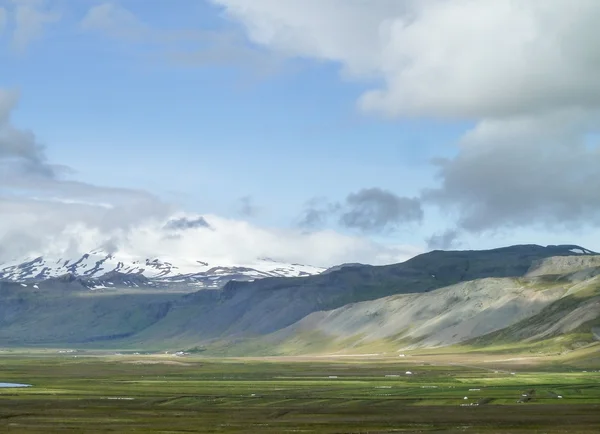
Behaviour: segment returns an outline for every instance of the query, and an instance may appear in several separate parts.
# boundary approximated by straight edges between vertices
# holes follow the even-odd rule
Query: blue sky
[[[596,99],[581,110],[582,89],[555,85],[584,75],[585,53],[574,53],[572,70],[566,68],[545,80],[536,80],[536,67],[526,68],[528,45],[555,36],[577,40],[575,30],[559,28],[536,5],[520,10],[500,0],[498,17],[461,0],[442,5],[437,1],[405,2],[416,20],[408,26],[398,3],[382,1],[370,8],[366,2],[263,0],[250,3],[239,0],[189,1],[0,0],[0,88],[19,91],[19,105],[11,111],[12,126],[34,132],[49,163],[71,168],[63,178],[87,185],[147,191],[179,211],[248,221],[256,227],[308,231],[332,231],[389,245],[409,245],[415,252],[437,247],[490,247],[517,242],[582,242],[591,238],[581,232],[582,225],[594,232],[599,210],[587,205],[594,195],[574,199],[572,192],[581,190],[566,168],[553,174],[556,188],[544,182],[542,161],[553,167],[567,155],[576,168],[595,160],[597,152],[566,149],[593,132]],[[487,30],[459,20],[470,11],[489,21]],[[478,37],[498,45],[495,59],[471,39]],[[302,226],[303,216],[312,209],[322,217],[316,226]],[[552,125],[564,142],[544,143],[547,126]],[[515,26],[515,35],[499,40],[504,18]],[[552,65],[562,60],[544,52],[537,63]],[[534,34],[526,38],[528,24],[518,21],[523,14],[532,18]],[[593,166],[585,167],[586,185],[597,182]],[[414,198],[423,217],[406,211]],[[502,163],[489,170],[474,173],[496,159]],[[254,212],[240,213],[242,197]],[[550,150],[548,158],[538,159],[542,146]],[[532,184],[555,192],[530,190]],[[434,161],[448,159],[444,170]],[[600,247],[597,235],[589,248]]]

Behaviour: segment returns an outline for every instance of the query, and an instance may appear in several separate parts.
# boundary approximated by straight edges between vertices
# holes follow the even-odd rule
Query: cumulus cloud
[[[340,218],[340,222],[345,226],[351,228],[359,229],[363,231],[379,231],[391,229],[395,229],[400,225],[415,222],[420,222],[423,218],[423,212],[419,198],[400,197],[391,192],[377,188],[368,188],[349,195],[346,199],[346,208],[343,212]]]
[[[363,76],[379,75],[379,26],[391,17],[405,14],[407,10],[407,3],[394,0],[382,0],[375,2],[356,0],[303,0],[297,1],[259,0],[255,2],[247,2],[243,0],[211,0],[216,4],[223,7],[227,16],[243,25],[249,37],[254,43],[265,46],[287,56],[310,57],[340,62],[349,74]]]
[[[458,229],[478,233],[505,228],[561,228],[600,224],[599,149],[588,144],[590,135],[597,134],[600,109],[600,82],[596,79],[600,64],[600,42],[595,36],[600,13],[600,2],[593,0],[535,0],[524,2],[505,0],[419,0],[370,2],[366,0],[255,0],[214,0],[231,20],[240,23],[251,41],[290,57],[307,57],[339,63],[344,77],[363,81],[368,89],[357,99],[360,109],[393,117],[416,117],[472,120],[474,127],[459,141],[456,156],[436,161],[439,185],[424,192],[421,199],[427,204],[440,207],[448,218],[456,217]],[[447,245],[448,238],[435,236],[430,241]],[[316,211],[309,215],[316,222],[325,214]]]
[[[257,226],[241,220],[226,219],[211,215],[184,214],[147,192],[122,188],[105,187],[69,180],[67,168],[48,162],[44,149],[34,133],[17,128],[11,121],[11,112],[16,106],[20,96],[14,92],[0,90],[0,262],[46,255],[71,257],[102,248],[111,253],[141,257],[197,259],[217,264],[251,264],[261,257],[269,257],[282,261],[328,266],[343,262],[390,263],[404,260],[421,252],[410,245],[384,246],[362,237],[350,236],[323,230],[306,233],[299,229],[274,229]]]
[[[207,225],[197,225],[183,236],[173,237],[168,226],[171,217],[140,220],[126,229],[121,226],[105,227],[94,223],[94,214],[99,210],[72,205],[66,210],[59,207],[49,207],[42,203],[34,204],[27,202],[8,204],[3,200],[0,209],[0,262],[12,259],[47,255],[53,257],[75,256],[101,248],[112,253],[139,258],[154,257],[170,260],[194,261],[199,260],[215,264],[228,265],[253,264],[259,257],[269,257],[282,262],[299,263],[326,267],[348,262],[358,262],[374,264],[386,264],[400,262],[422,252],[419,248],[408,245],[381,245],[363,237],[343,235],[331,230],[323,230],[306,233],[296,229],[274,229],[257,226],[241,220],[227,219],[212,215],[179,217],[179,221],[205,221]],[[78,219],[68,219],[68,215],[77,215]]]
[[[297,229],[277,229],[261,227],[242,220],[228,219],[212,215],[204,215],[203,217],[210,226],[199,228],[179,238],[165,237],[161,228],[152,223],[141,225],[135,230],[129,233],[125,242],[120,245],[120,251],[137,255],[164,257],[176,255],[185,258],[220,264],[251,264],[261,257],[267,257],[284,262],[308,264],[326,267],[346,262],[359,262],[379,264],[385,264],[403,261],[422,252],[417,248],[405,245],[383,246],[363,237],[349,236],[329,230],[324,230],[307,233]],[[185,219],[194,220],[200,216],[188,215]]]
[[[147,192],[118,188],[101,187],[71,180],[64,176],[69,169],[47,161],[45,150],[33,132],[18,128],[11,122],[11,113],[20,98],[15,91],[0,90],[0,246],[0,256],[4,258],[41,250],[56,242],[57,235],[70,231],[78,225],[84,225],[88,231],[74,231],[72,239],[76,240],[85,233],[96,231],[109,238],[112,233],[126,232],[140,222],[150,218],[162,218],[171,211],[170,207]]]
[[[107,241],[115,237],[125,239],[130,231],[144,222],[158,220],[169,214],[169,207],[154,198],[147,198],[142,195],[124,192],[114,192],[109,199],[115,204],[107,208],[105,203],[93,203],[95,190],[101,190],[101,187],[83,187],[89,190],[89,201],[83,202],[41,197],[33,198],[22,192],[10,194],[4,193],[8,187],[0,181],[0,188],[3,192],[0,196],[0,261],[25,256],[43,254],[51,250],[55,253],[67,247],[64,240],[69,240],[68,246],[79,248],[78,253],[85,253],[91,249],[101,246]],[[61,185],[57,184],[52,187],[53,193],[60,192]]]
[[[594,0],[535,0],[524,2],[505,0],[471,1],[410,0],[404,1],[386,0],[374,2],[363,0],[258,0],[250,2],[243,0],[212,0],[224,8],[227,16],[243,25],[251,41],[290,56],[309,57],[339,62],[350,77],[382,79],[384,86],[368,91],[361,99],[361,107],[390,115],[462,117],[474,118],[503,116],[546,111],[553,108],[596,106],[600,101],[600,85],[596,79],[600,47],[595,37],[597,21],[600,16],[600,3]]]
[[[122,188],[113,188],[97,186],[68,179],[63,176],[70,172],[69,168],[49,162],[46,156],[45,149],[33,132],[16,127],[11,120],[11,113],[15,108],[19,100],[19,95],[16,91],[0,90],[0,169],[0,191],[8,203],[22,205],[24,201],[37,204],[47,203],[57,207],[72,206],[103,208],[108,212],[115,214],[114,222],[119,218],[123,209],[130,208],[134,213],[134,207],[139,206],[139,213],[149,210],[146,205],[159,202],[154,196],[146,192]],[[108,224],[112,223],[114,219],[108,219],[103,215],[102,220]],[[8,205],[1,209],[6,210]]]
[[[320,228],[333,218],[342,225],[365,232],[386,231],[423,219],[422,203],[441,208],[448,219],[456,219],[456,231],[478,233],[505,228],[539,227],[564,228],[600,225],[599,147],[590,145],[590,135],[597,134],[600,109],[600,83],[596,77],[600,66],[600,42],[595,38],[600,6],[596,0],[534,0],[523,2],[504,0],[379,0],[213,0],[231,20],[240,23],[252,45],[240,45],[238,35],[191,30],[168,31],[152,27],[127,10],[109,2],[91,7],[81,27],[129,44],[149,44],[167,58],[190,64],[232,64],[247,55],[246,61],[259,63],[270,55],[318,59],[338,63],[344,77],[363,81],[367,90],[357,98],[359,108],[392,117],[463,118],[474,124],[459,142],[454,156],[435,160],[439,182],[416,199],[377,189],[363,189],[334,204],[325,200],[309,202],[301,219],[301,227]],[[111,234],[112,245],[125,245],[133,239],[143,244],[139,226],[165,228],[170,210],[147,193],[90,186],[65,179],[65,169],[47,162],[43,149],[32,133],[15,128],[10,122],[10,113],[19,96],[0,91],[0,211],[14,210],[0,218],[0,239],[9,219],[21,231],[9,233],[23,245],[40,238],[48,227],[59,233],[68,229],[57,223],[69,215],[78,215],[77,224],[85,220],[89,240],[100,241],[119,221],[135,222],[136,236],[128,232]],[[340,262],[362,260],[350,254],[395,257],[393,253],[364,240],[321,231],[308,233],[276,232],[230,220],[226,224],[238,228],[208,231],[201,227],[193,233],[245,246],[263,243],[287,257],[293,256],[281,240],[271,243],[267,240],[286,237],[302,247],[298,255],[324,248],[323,261],[344,257]],[[431,236],[429,246],[450,247],[457,242],[454,229]],[[49,203],[62,213],[63,218],[46,211]],[[167,243],[184,243],[188,237],[171,238]],[[141,219],[140,214],[155,216],[151,223]],[[321,245],[326,240],[335,244],[329,250]],[[39,9],[42,2],[19,2],[35,6]],[[258,250],[247,247],[248,258]],[[236,241],[222,234],[235,233]],[[69,225],[68,234],[78,234]]]
[[[536,226],[541,227],[568,227],[574,225],[600,225],[600,148],[587,144],[586,135],[590,130],[587,124],[600,118],[574,116],[568,112],[549,116],[483,121],[462,139],[460,151],[456,157],[438,161],[441,183],[439,187],[425,192],[424,199],[442,207],[453,209],[458,213],[460,227],[473,232],[506,227]]]
[[[368,188],[349,194],[343,202],[330,202],[323,198],[314,198],[307,203],[300,219],[299,226],[307,228],[313,228],[325,226],[332,216],[337,217],[339,224],[350,229],[356,229],[362,232],[376,232],[393,231],[404,225],[422,221],[424,214],[420,199],[416,198],[401,197],[389,191],[378,188]]]
[[[400,262],[421,253],[421,249],[408,245],[382,245],[363,237],[344,235],[331,230],[320,230],[307,233],[297,229],[277,229],[261,227],[241,220],[227,219],[212,215],[186,215],[177,217],[178,221],[193,222],[203,221],[207,224],[192,225],[194,230],[186,230],[185,235],[174,237],[168,223],[174,220],[170,216],[139,219],[127,227],[121,225],[101,226],[96,219],[101,209],[74,204],[59,207],[25,200],[9,202],[3,198],[0,204],[0,261],[47,255],[53,257],[76,256],[102,247],[110,253],[139,258],[155,257],[167,260],[193,261],[198,260],[220,265],[253,264],[259,257],[269,257],[282,262],[299,263],[326,267],[348,262],[358,262],[374,264],[386,264]]]

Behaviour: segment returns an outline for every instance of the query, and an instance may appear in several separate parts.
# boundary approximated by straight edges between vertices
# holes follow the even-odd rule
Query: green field
[[[395,432],[552,433],[600,433],[600,372],[574,360],[525,363],[521,361],[494,361],[478,355],[413,354],[406,357],[282,358],[260,359],[206,359],[195,356],[95,354],[91,352],[63,353],[51,350],[25,353],[0,351],[0,382],[28,383],[34,386],[26,389],[0,389],[0,432],[152,432],[381,433]]]

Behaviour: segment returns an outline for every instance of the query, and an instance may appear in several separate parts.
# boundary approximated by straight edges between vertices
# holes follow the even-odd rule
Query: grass
[[[296,432],[334,433],[359,432],[498,432],[595,433],[600,431],[600,379],[597,371],[582,372],[570,358],[568,363],[520,366],[466,354],[410,355],[405,358],[303,358],[209,359],[196,356],[180,357],[169,355],[114,355],[86,352],[59,354],[55,351],[21,352],[0,351],[0,381],[33,384],[29,389],[0,389],[0,432],[129,432],[258,432],[273,433]]]

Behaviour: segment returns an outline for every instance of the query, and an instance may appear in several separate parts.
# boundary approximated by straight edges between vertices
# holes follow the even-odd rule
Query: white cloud
[[[491,119],[482,121],[462,139],[459,153],[456,157],[439,161],[440,186],[426,192],[424,198],[448,210],[456,210],[461,228],[476,232],[505,227],[535,227],[544,229],[548,227],[560,228],[564,230],[576,227],[600,227],[600,148],[587,144],[586,137],[600,119],[600,113],[569,112],[497,120]]]
[[[224,7],[228,16],[242,23],[252,41],[291,56],[303,56],[339,62],[349,74],[357,78],[379,76],[385,84],[368,92],[360,100],[363,108],[395,116],[494,117],[577,107],[597,106],[600,102],[600,84],[596,78],[600,62],[600,42],[595,36],[600,13],[600,3],[595,0],[532,0],[525,2],[506,0],[414,0],[400,1],[332,0],[212,0]]]
[[[36,198],[0,197],[0,261],[42,255],[58,256],[83,254],[103,246],[110,245],[110,249],[126,256],[195,259],[222,264],[237,264],[252,263],[262,256],[285,262],[299,263],[325,267],[345,262],[361,262],[375,264],[397,263],[422,252],[419,248],[404,245],[386,246],[373,242],[367,238],[342,235],[333,231],[302,232],[295,229],[276,229],[257,226],[241,220],[227,219],[212,215],[204,216],[210,227],[189,229],[178,235],[165,228],[165,223],[172,219],[182,217],[180,213],[158,213],[152,202],[140,210],[140,202],[135,202],[129,207],[117,207],[103,203]]]
[[[383,0],[375,2],[362,0],[306,0],[302,1],[278,0],[261,0],[250,2],[243,0],[211,0],[216,4],[224,6],[228,16],[244,25],[250,40],[289,56],[307,57],[338,61],[353,75],[367,75],[380,73],[381,53],[378,47],[380,38],[378,27],[392,17],[404,13],[406,9],[405,3],[392,0]]]
[[[111,215],[107,207],[90,204],[67,203],[57,206],[57,201],[37,201],[0,198],[0,241],[0,261],[43,255],[57,257],[87,253],[100,247],[110,245],[113,252],[118,251],[121,255],[137,257],[155,257],[166,259],[200,260],[224,265],[231,264],[252,264],[260,257],[268,257],[279,261],[327,267],[346,262],[360,262],[374,264],[384,264],[400,262],[423,252],[417,247],[404,245],[384,246],[362,237],[347,236],[332,231],[304,232],[294,229],[274,229],[257,226],[241,220],[227,219],[212,215],[203,216],[211,227],[199,227],[180,231],[174,234],[164,224],[174,218],[181,218],[182,213],[168,214],[135,220],[135,224],[124,225],[133,221],[120,215],[111,225],[103,225],[98,221]],[[190,219],[199,217],[195,215],[187,215]]]
[[[568,228],[600,225],[600,149],[586,144],[586,138],[597,132],[600,118],[600,40],[596,36],[600,13],[600,2],[593,0],[528,0],[417,0],[395,1],[336,0],[212,0],[224,8],[226,16],[242,25],[251,41],[288,56],[300,56],[339,63],[346,77],[364,81],[369,88],[357,101],[362,109],[393,117],[468,118],[477,125],[461,139],[456,157],[438,161],[439,186],[424,192],[423,199],[441,208],[446,219],[456,218],[458,228],[477,233],[502,228]]]
[[[409,246],[382,246],[365,238],[346,236],[330,231],[304,233],[296,229],[271,229],[252,225],[244,221],[205,215],[206,221],[199,216],[175,213],[174,208],[147,192],[120,188],[111,188],[87,184],[64,178],[62,168],[47,161],[44,150],[33,133],[17,128],[12,124],[10,115],[18,101],[18,93],[0,90],[0,261],[22,257],[48,254],[61,256],[87,253],[96,248],[109,245],[127,255],[208,259],[215,263],[228,264],[251,263],[261,257],[270,257],[278,260],[324,266],[345,262],[387,263],[400,261],[421,252]],[[190,224],[167,225],[173,219]]]
[[[47,2],[43,0],[12,0],[14,7],[14,19],[15,25],[12,37],[12,44],[14,49],[20,52],[25,51],[29,46],[33,42],[41,37],[46,26],[50,24],[58,22],[61,18],[61,14],[56,11],[52,11],[47,8]]]
[[[24,253],[33,249],[41,249],[56,234],[61,233],[75,224],[81,224],[104,233],[111,233],[115,230],[125,231],[147,219],[164,217],[171,208],[147,192],[116,188],[109,188],[83,183],[63,178],[67,168],[48,162],[44,150],[32,132],[18,128],[12,124],[10,115],[19,100],[18,93],[0,89],[0,254]]]
[[[185,230],[179,237],[168,236],[163,229],[165,222],[154,222],[148,225],[139,227],[129,233],[126,242],[120,245],[123,251],[137,255],[145,255],[162,257],[176,254],[185,258],[196,258],[224,264],[253,263],[257,258],[268,257],[285,262],[309,264],[319,266],[329,266],[345,262],[359,262],[383,264],[402,261],[420,253],[419,249],[409,246],[382,246],[365,238],[348,236],[331,231],[321,231],[308,233],[293,229],[277,229],[261,227],[242,220],[227,219],[213,215],[204,215],[205,220],[211,226]],[[189,219],[199,218],[190,214]]]

